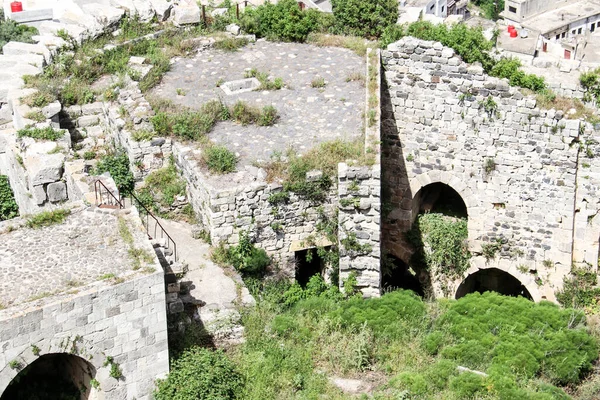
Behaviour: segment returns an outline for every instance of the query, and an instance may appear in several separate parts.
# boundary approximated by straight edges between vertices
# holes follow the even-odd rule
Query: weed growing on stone
[[[35,356],[39,356],[41,352],[40,348],[37,345],[33,344],[31,346],[32,354]]]
[[[116,278],[116,275],[113,273],[109,273],[105,274],[98,276],[97,280],[107,280]]]
[[[152,140],[156,135],[156,133],[148,130],[139,130],[132,132],[131,136],[134,141],[139,142],[146,142]]]
[[[14,194],[11,188],[10,183],[7,176],[3,175],[0,175],[0,221],[11,219],[19,215],[19,209],[14,197]]]
[[[123,376],[121,369],[119,365],[119,364],[114,361],[113,357],[109,356],[107,356],[105,361],[103,365],[105,367],[110,366],[109,376],[113,378],[118,380],[122,378]]]
[[[237,158],[233,152],[232,152],[224,146],[220,145],[208,145],[203,148],[201,161],[212,173],[222,174],[229,173],[234,171],[237,162]]]
[[[488,243],[485,243],[481,245],[482,250],[482,254],[486,260],[487,261],[489,261],[495,258],[498,252],[502,249],[503,241],[502,239],[498,238]]]
[[[326,85],[325,79],[322,77],[318,76],[313,79],[310,84],[312,88],[324,88]]]
[[[359,82],[362,86],[365,86],[366,82],[366,78],[365,78],[364,74],[360,73],[360,72],[355,71],[351,73],[346,77],[346,82],[351,82],[355,81]]]
[[[216,41],[214,44],[214,48],[230,52],[234,52],[241,48],[245,46],[249,43],[248,39],[244,38],[234,38],[228,37]]]
[[[55,141],[64,137],[65,136],[64,132],[55,130],[51,127],[47,127],[43,128],[25,128],[18,131],[17,134],[18,137],[30,137],[35,139],[42,140]]]
[[[22,363],[20,361],[16,360],[11,360],[8,364],[9,367],[14,370],[21,370],[23,367]]]
[[[487,158],[484,165],[484,171],[486,174],[487,175],[491,174],[496,168],[496,164],[494,158]]]
[[[125,243],[130,246],[134,244],[134,239],[127,222],[123,217],[119,216],[118,219],[118,231],[120,236]]]
[[[62,224],[71,213],[71,211],[67,209],[57,209],[52,211],[45,211],[38,214],[27,217],[26,226],[33,229],[40,229],[40,228],[58,224]]]
[[[28,119],[32,120],[36,122],[42,122],[46,120],[46,118],[44,114],[40,111],[31,111],[26,114],[25,113],[25,118]]]

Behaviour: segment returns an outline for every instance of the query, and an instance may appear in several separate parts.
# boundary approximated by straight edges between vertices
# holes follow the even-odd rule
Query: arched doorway
[[[415,271],[409,268],[409,265],[400,259],[388,254],[385,258],[382,268],[382,287],[384,291],[389,291],[399,289],[404,289],[411,290],[423,298],[425,294],[424,286],[421,282]]]
[[[95,383],[94,378],[96,370],[88,361],[76,355],[64,353],[55,353],[41,356],[19,372],[7,387],[0,398],[2,400],[94,400],[90,394]]]
[[[414,195],[412,204],[413,216],[413,222],[419,214],[426,213],[437,213],[457,218],[468,218],[468,214],[466,205],[459,193],[450,186],[440,182],[436,182],[423,187]]]
[[[459,286],[456,293],[455,298],[458,299],[470,293],[478,292],[481,293],[488,291],[493,291],[504,295],[517,297],[522,296],[532,301],[532,296],[525,286],[516,278],[510,274],[502,270],[494,268],[480,270],[468,276]]]

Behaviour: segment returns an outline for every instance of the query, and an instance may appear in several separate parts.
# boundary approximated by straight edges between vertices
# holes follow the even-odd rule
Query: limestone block
[[[97,21],[96,17],[84,12],[81,7],[72,0],[62,0],[54,5],[54,17],[53,19],[65,24],[79,25],[85,27],[88,33],[87,37],[97,37],[103,30],[103,25]]]
[[[50,50],[53,51],[57,49],[68,45],[66,41],[53,35],[49,34],[47,35],[36,35],[32,36],[33,40],[46,47]]]
[[[44,189],[43,185],[36,185],[38,186],[33,186],[33,198],[37,205],[42,205],[47,199],[46,192]]]
[[[123,16],[123,10],[118,8],[107,5],[97,3],[83,4],[82,8],[84,12],[95,17],[98,22],[105,26],[111,26],[115,25],[120,21]]]
[[[53,154],[45,154],[41,154],[27,155],[24,160],[24,162],[30,183],[34,186],[58,181],[61,179],[63,171],[63,165],[65,160],[65,156],[59,153]]]
[[[62,107],[59,101],[54,101],[56,102],[51,103],[46,106],[42,108],[41,112],[43,113],[46,118],[51,118],[60,112]]]
[[[231,24],[226,26],[226,31],[236,36],[240,34],[241,29],[238,25],[234,24]]]
[[[173,21],[175,25],[181,25],[199,23],[200,21],[200,9],[195,2],[190,1],[188,2],[182,2],[178,5],[174,6],[173,11],[174,17]]]
[[[136,9],[136,13],[139,17],[142,22],[149,22],[154,17],[155,13],[154,9],[152,5],[149,0],[133,0],[133,3]]]
[[[47,185],[46,191],[48,198],[49,202],[56,202],[63,201],[67,199],[67,190],[65,182],[55,182]]]
[[[149,0],[156,14],[159,21],[166,21],[169,17],[172,9],[173,3],[165,0]]]
[[[91,126],[96,125],[99,123],[99,119],[97,115],[86,115],[79,118],[78,118],[77,122],[77,126],[82,128]]]
[[[87,37],[86,30],[85,28],[79,25],[75,24],[66,24],[58,22],[52,21],[43,21],[38,28],[40,34],[45,36],[52,35],[56,36],[57,32],[60,30],[65,30],[73,40],[80,44],[84,38]],[[49,61],[46,59],[47,63]]]
[[[122,9],[131,15],[135,15],[136,11],[136,9],[133,1],[131,0],[110,0],[110,5]]]
[[[51,62],[51,57],[50,52],[47,48],[41,45],[37,44],[31,44],[11,41],[3,46],[3,54],[8,55],[26,55],[33,54],[42,55],[47,63]]]

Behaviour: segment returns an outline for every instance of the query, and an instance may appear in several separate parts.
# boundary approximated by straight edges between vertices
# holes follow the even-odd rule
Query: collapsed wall
[[[599,209],[596,192],[600,175],[600,163],[597,157],[598,133],[579,119],[567,119],[562,111],[539,109],[533,96],[527,97],[505,81],[485,75],[481,66],[464,64],[453,50],[438,43],[404,38],[382,51],[386,85],[383,113],[383,179],[386,185],[384,202],[391,210],[382,227],[386,252],[408,263],[413,250],[403,235],[410,229],[419,211],[419,190],[439,181],[459,193],[467,208],[469,249],[473,254],[469,274],[479,269],[498,268],[515,276],[525,285],[535,299],[554,299],[554,291],[562,286],[562,279],[569,271],[573,262],[584,262],[597,269],[599,229],[594,217]],[[485,246],[499,244],[496,253],[484,255]],[[452,295],[459,281],[451,283],[445,295]]]

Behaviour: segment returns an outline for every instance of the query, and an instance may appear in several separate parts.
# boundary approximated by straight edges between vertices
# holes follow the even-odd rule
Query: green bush
[[[166,379],[158,381],[154,396],[155,400],[190,400],[194,399],[213,400],[232,400],[241,398],[241,392],[244,385],[243,378],[223,352],[219,350],[216,351],[195,347],[182,353],[180,357],[172,362],[169,374]]]
[[[582,73],[579,78],[581,86],[585,89],[586,93],[585,94],[584,100],[589,101],[593,99],[597,101],[600,99],[600,68],[595,69],[595,70]]]
[[[133,192],[135,181],[129,167],[129,159],[126,153],[120,151],[119,153],[106,155],[99,160],[95,170],[95,174],[99,175],[105,172],[109,172],[121,194],[127,194]]]
[[[212,145],[204,147],[202,154],[202,160],[210,171],[215,173],[222,174],[229,173],[235,171],[237,160],[237,158],[234,153],[230,151],[227,147],[220,145]]]
[[[565,276],[563,280],[563,288],[556,293],[557,301],[565,307],[583,308],[590,307],[598,307],[600,304],[600,289],[597,285],[597,276],[596,272],[587,270],[580,268],[573,268],[570,275]]]
[[[235,246],[227,248],[222,244],[213,250],[211,257],[214,262],[224,265],[231,265],[245,276],[250,277],[262,277],[265,273],[267,268],[271,262],[270,258],[265,251],[265,250],[255,247],[246,231],[239,232],[239,243]]]
[[[147,176],[144,182],[144,186],[135,194],[145,207],[153,211],[154,213],[163,217],[168,217],[169,212],[163,212],[164,208],[168,210],[175,201],[176,197],[181,196],[186,194],[186,182],[180,177],[172,157],[167,166],[158,170],[154,171]]]
[[[258,7],[247,9],[241,17],[239,22],[242,29],[248,33],[255,34],[259,37],[265,37],[270,40],[292,42],[305,42],[308,34],[317,27],[318,15],[319,13],[314,10],[301,10],[295,0],[282,0],[274,4],[268,2]]]
[[[334,18],[334,29],[336,33],[373,38],[379,38],[382,34],[385,28],[395,24],[398,18],[398,2],[395,0],[331,0]]]
[[[410,372],[402,372],[397,376],[390,381],[390,385],[397,388],[406,390],[411,397],[409,398],[419,398],[424,395],[428,393],[428,386],[427,382],[425,378],[422,374],[418,373]]]
[[[467,219],[449,217],[439,213],[428,213],[419,215],[412,228],[407,234],[407,238],[414,247],[415,252],[411,261],[415,264],[435,272],[447,274],[451,276],[459,276],[469,268],[470,253],[468,250],[466,241],[468,236]]]
[[[502,296],[496,293],[488,292],[482,294],[472,293],[451,304],[446,313],[437,320],[435,329],[445,334],[448,344],[440,351],[443,357],[456,360],[460,364],[470,368],[483,369],[487,366],[508,368],[511,373],[531,377],[542,374],[557,384],[564,385],[578,382],[582,375],[591,368],[592,363],[598,356],[598,347],[596,342],[586,331],[584,326],[585,320],[583,313],[570,309],[562,309],[549,302],[534,303],[521,297],[517,298]]]
[[[10,186],[10,183],[7,176],[0,175],[0,221],[11,219],[17,217],[19,214],[19,209],[14,197],[14,194]]]
[[[517,86],[529,89],[535,92],[540,92],[546,88],[544,77],[540,77],[534,74],[527,74],[520,70],[521,62],[516,58],[503,58],[496,62],[489,72],[490,75],[501,78],[506,78],[509,80],[509,84],[513,86]]]
[[[482,395],[486,393],[485,378],[475,373],[466,372],[458,375],[450,379],[450,387],[457,395],[461,399],[472,399],[477,398],[477,395]]]
[[[42,140],[55,141],[64,137],[65,133],[61,131],[57,131],[50,127],[44,128],[25,128],[18,131],[17,134],[18,137],[30,137],[36,139]]]
[[[45,211],[28,217],[26,223],[27,227],[35,229],[63,223],[68,215],[70,215],[71,211],[67,209],[57,209],[52,211]]]
[[[276,109],[272,106],[265,106],[259,116],[257,122],[259,126],[270,126],[274,125],[278,118],[278,114]]]
[[[31,27],[23,24],[19,24],[10,19],[5,19],[3,10],[0,10],[0,50],[6,43],[13,41],[27,43],[35,43],[31,37],[39,34],[38,30],[34,27]]]
[[[500,12],[504,10],[504,0],[473,0],[473,4],[480,7],[483,11],[486,18],[494,20],[497,20]]]
[[[403,326],[396,323],[399,321],[418,321],[424,318],[426,309],[425,305],[421,299],[411,291],[405,290],[400,290],[384,294],[382,297],[363,300],[362,298],[352,298],[342,304],[339,309],[332,313],[333,318],[339,318],[343,326],[359,326],[365,323],[376,333],[388,337],[399,337],[404,334],[401,330]]]

